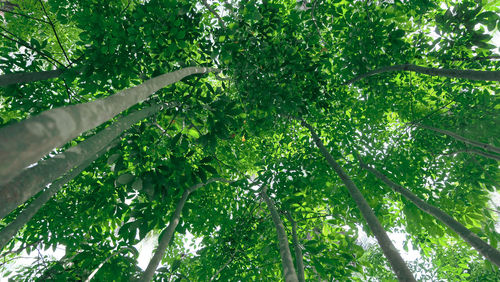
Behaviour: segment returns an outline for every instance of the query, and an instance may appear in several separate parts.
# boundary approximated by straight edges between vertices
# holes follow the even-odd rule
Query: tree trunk
[[[442,69],[423,67],[415,65],[409,64],[404,64],[400,65],[397,65],[379,68],[358,76],[344,83],[348,85],[370,76],[382,73],[396,71],[411,71],[432,76],[439,76],[453,78],[459,78],[472,80],[489,81],[500,81],[500,71],[481,71],[469,70],[447,69]]]
[[[17,216],[15,220],[5,227],[0,232],[0,249],[1,251],[11,239],[38,211],[42,206],[66,184],[81,173],[86,168],[108,150],[118,144],[120,140],[115,140],[105,148],[96,153],[92,154],[78,166],[62,177],[54,182],[32,202]]]
[[[170,220],[169,224],[163,233],[164,233],[161,237],[159,244],[145,271],[139,280],[144,282],[151,281],[157,268],[161,261],[172,237],[174,233],[176,226],[178,225],[183,207],[186,202],[189,195],[196,190],[201,187],[217,181],[222,182],[230,182],[221,178],[211,178],[204,183],[200,183],[193,186],[185,190],[181,198],[178,202],[175,211]]]
[[[298,278],[294,268],[293,262],[289,247],[288,239],[285,231],[284,226],[277,211],[273,200],[268,197],[266,193],[266,186],[260,193],[260,195],[266,203],[271,214],[271,216],[275,226],[277,235],[279,241],[280,253],[282,262],[283,270],[283,274],[286,282],[298,282]]]
[[[107,146],[111,141],[115,139],[134,124],[159,111],[163,107],[159,105],[154,105],[139,111],[137,111],[119,119],[114,123],[93,136],[59,154],[52,158],[41,161],[35,166],[25,169],[15,178],[10,182],[0,186],[0,219],[5,216],[18,206],[33,196],[40,191],[48,184],[65,174],[73,168],[79,165],[90,156],[95,154]]]
[[[211,72],[217,70],[210,68],[189,67],[180,70],[158,76],[132,88],[126,89],[108,97],[82,104],[66,106],[49,110],[20,122],[12,124],[0,130],[0,177],[0,185],[8,182],[14,177],[20,174],[22,169],[36,162],[55,148],[59,147],[86,131],[94,128],[109,120],[121,112],[144,100],[161,88],[178,81],[189,75]]]
[[[451,137],[455,139],[463,142],[467,144],[481,148],[485,150],[493,152],[500,153],[500,148],[484,143],[468,139],[450,131],[436,128],[425,125],[420,124],[417,126],[439,133],[444,134]]]
[[[295,254],[296,262],[297,273],[299,282],[305,282],[304,266],[303,261],[303,256],[301,247],[300,247],[298,238],[297,233],[297,225],[296,223],[293,219],[290,213],[286,213],[286,215],[292,226],[292,240]]]
[[[374,175],[395,191],[399,193],[414,204],[423,211],[439,220],[444,224],[454,231],[467,242],[490,261],[500,267],[500,252],[482,240],[475,234],[449,215],[433,205],[427,203],[418,197],[409,190],[400,185],[395,183],[379,171],[367,165],[360,160],[360,166]]]
[[[55,70],[35,72],[15,73],[0,75],[0,86],[5,86],[13,84],[33,82],[34,81],[46,80],[48,79],[55,78],[61,75],[64,71],[60,69]]]
[[[329,164],[339,176],[347,188],[349,193],[354,200],[371,230],[374,234],[384,254],[388,260],[399,281],[416,281],[413,275],[395,247],[394,246],[369,205],[355,184],[338,163],[334,160],[313,128],[303,120],[301,120],[302,125],[309,129],[314,141]]]

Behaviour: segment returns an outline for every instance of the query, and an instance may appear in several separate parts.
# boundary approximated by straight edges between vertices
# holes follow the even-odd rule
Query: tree
[[[468,0],[451,4],[447,1],[203,1],[174,0],[128,1],[50,1],[9,1],[0,26],[0,140],[0,255],[0,270],[7,277],[20,257],[37,253],[34,263],[14,270],[10,277],[16,280],[71,280],[280,281],[338,280],[373,281],[392,278],[402,281],[488,279],[498,273],[498,208],[493,200],[498,188],[500,134],[498,101],[499,53],[491,34],[500,28],[499,4]],[[159,242],[154,255],[146,269],[139,267],[140,244],[152,237]],[[404,235],[403,249],[419,249],[421,258],[410,262],[396,246],[392,232]],[[201,241],[194,251],[185,242],[188,232]],[[64,249],[65,255],[57,260],[44,253],[49,249]],[[375,238],[378,246],[360,242],[362,233]]]

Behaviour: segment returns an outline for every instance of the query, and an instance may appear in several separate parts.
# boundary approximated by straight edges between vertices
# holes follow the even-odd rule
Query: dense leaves
[[[154,247],[162,237],[179,200],[188,188],[218,176],[230,183],[214,182],[190,193],[169,246],[154,277],[155,281],[277,281],[284,278],[276,230],[267,206],[258,195],[266,186],[288,236],[293,262],[297,246],[303,251],[305,280],[391,281],[397,277],[372,239],[373,234],[342,181],[315,146],[310,132],[297,121],[303,119],[317,131],[327,150],[352,179],[386,231],[400,235],[390,237],[405,251],[416,249],[419,257],[407,263],[419,281],[495,281],[499,268],[482,257],[449,228],[411,203],[359,165],[359,160],[382,171],[390,179],[453,217],[495,249],[500,238],[496,225],[498,218],[499,153],[477,146],[428,128],[448,131],[467,139],[500,148],[498,82],[434,76],[408,71],[382,72],[356,80],[359,76],[380,68],[404,64],[443,69],[500,71],[500,45],[491,38],[500,30],[499,1],[351,1],[329,0],[297,1],[190,1],[160,0],[142,1],[32,0],[10,2],[2,10],[0,29],[0,74],[62,70],[62,74],[44,80],[13,84],[0,88],[0,128],[53,108],[92,101],[140,84],[147,79],[192,65],[219,68],[219,73],[189,76],[154,93],[150,98],[121,113],[122,117],[155,104],[176,104],[130,127],[107,153],[100,157],[49,200],[1,250],[0,272],[16,280],[63,280],[128,281],[140,278]],[[117,120],[113,119],[54,150],[50,158],[94,135]],[[10,225],[34,197],[0,221],[0,229]],[[19,257],[31,256],[35,263],[22,267]],[[292,244],[292,221],[296,222],[298,245]],[[185,241],[192,236],[200,240],[194,247]],[[65,254],[56,258],[51,255],[51,248]]]

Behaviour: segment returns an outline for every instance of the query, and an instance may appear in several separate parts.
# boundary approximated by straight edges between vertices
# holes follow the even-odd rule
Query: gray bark
[[[189,195],[196,190],[201,187],[217,181],[222,182],[230,182],[221,178],[211,178],[204,183],[200,183],[193,186],[185,190],[181,198],[178,202],[175,210],[166,229],[164,231],[158,246],[145,271],[139,280],[144,282],[151,281],[160,262],[163,257],[176,228],[179,222],[183,207],[185,204]]]
[[[277,211],[273,200],[268,197],[266,193],[266,186],[260,193],[260,195],[266,203],[269,210],[276,229],[276,231],[279,243],[281,260],[282,260],[283,274],[286,282],[299,282],[298,278],[294,268],[293,262],[289,247],[288,238],[285,231],[284,226]]]
[[[313,128],[302,119],[301,123],[304,127],[308,128],[312,136],[315,143],[329,164],[339,176],[344,184],[347,188],[349,193],[354,200],[371,230],[374,234],[385,256],[388,260],[399,281],[416,281],[413,275],[395,247],[394,246],[371,208],[355,184],[338,163],[334,160]]]
[[[49,79],[59,77],[63,72],[64,70],[58,69],[56,70],[44,71],[36,72],[14,73],[0,75],[0,86],[7,86],[12,84],[25,83]]]
[[[107,146],[113,140],[134,124],[159,111],[163,107],[160,105],[154,105],[147,108],[137,111],[119,119],[114,123],[93,136],[59,154],[52,158],[41,161],[36,165],[24,170],[10,182],[0,186],[0,218],[2,218],[18,206],[33,196],[40,191],[48,184],[60,177],[85,160],[90,156],[95,154]]]
[[[189,75],[211,72],[217,70],[210,68],[189,67],[153,78],[137,86],[123,90],[111,96],[86,103],[61,107],[49,110],[20,122],[12,124],[0,130],[0,177],[0,186],[21,173],[22,169],[36,162],[55,148],[59,147],[86,131],[94,128],[109,120],[121,112],[144,100],[161,88],[178,81]]]
[[[365,169],[377,177],[393,190],[399,193],[414,204],[423,211],[439,220],[444,224],[454,231],[463,239],[467,242],[491,262],[500,267],[500,252],[485,242],[463,225],[452,217],[440,209],[432,205],[427,203],[414,194],[409,190],[402,186],[394,182],[377,170],[360,161],[361,167]]]
[[[0,250],[4,248],[5,246],[17,233],[38,211],[42,206],[66,184],[81,173],[85,169],[108,150],[118,144],[118,139],[110,144],[105,148],[94,154],[89,155],[87,159],[67,174],[55,181],[24,209],[15,219],[15,220],[1,230],[0,231]]]
[[[411,71],[432,76],[438,76],[452,78],[459,78],[472,80],[489,81],[500,81],[500,71],[481,71],[469,70],[447,69],[441,69],[425,67],[409,64],[404,64],[400,65],[397,65],[379,68],[371,71],[365,74],[360,75],[344,83],[348,85],[363,79],[367,77],[382,73],[396,71]]]
[[[484,143],[473,140],[468,139],[450,131],[436,128],[420,124],[417,126],[439,133],[444,134],[464,143],[481,148],[485,150],[497,153],[500,153],[500,148]]]
[[[297,225],[295,221],[293,219],[290,213],[287,213],[286,215],[292,226],[292,238],[293,246],[295,254],[296,262],[297,274],[299,282],[305,282],[305,275],[304,270],[303,257],[302,250],[300,246],[297,234]]]

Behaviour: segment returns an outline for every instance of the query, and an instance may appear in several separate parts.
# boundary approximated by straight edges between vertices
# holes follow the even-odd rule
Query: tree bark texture
[[[128,129],[134,124],[159,111],[163,107],[160,105],[154,105],[147,108],[137,111],[119,119],[114,123],[93,136],[88,138],[82,142],[51,158],[41,161],[36,165],[23,170],[19,175],[4,185],[0,185],[0,219],[5,216],[18,206],[33,196],[40,191],[48,184],[60,177],[75,167],[80,165],[84,161],[104,148],[113,140],[122,134],[122,132]]]
[[[181,198],[178,202],[175,210],[170,220],[169,224],[163,233],[157,248],[147,267],[147,268],[141,277],[138,281],[146,282],[151,281],[160,262],[163,257],[176,228],[179,222],[183,207],[185,204],[190,194],[199,188],[213,182],[219,181],[228,183],[230,181],[220,178],[211,178],[204,183],[200,183],[193,186],[185,190]]]
[[[313,128],[303,120],[301,122],[303,126],[309,129],[315,143],[329,164],[339,176],[347,188],[349,193],[354,200],[371,230],[374,234],[385,256],[388,260],[399,281],[416,281],[413,275],[395,247],[394,246],[371,208],[355,184],[338,163],[334,160]]]
[[[6,86],[14,84],[31,82],[50,79],[55,78],[61,75],[64,71],[60,69],[55,70],[46,71],[34,72],[12,73],[0,75],[0,86]]]
[[[377,177],[393,190],[399,193],[414,204],[423,211],[439,220],[444,224],[457,233],[457,234],[491,262],[500,267],[500,252],[485,242],[463,225],[452,217],[438,208],[425,202],[409,190],[398,184],[392,181],[382,173],[362,162],[360,162],[361,167],[365,169]]]
[[[425,67],[409,64],[404,64],[400,65],[397,65],[379,68],[358,76],[344,83],[348,85],[363,79],[367,77],[382,73],[396,71],[411,71],[432,76],[438,76],[452,78],[457,78],[473,80],[488,81],[500,81],[500,71],[483,71],[469,70],[447,69],[441,69]]]
[[[286,282],[299,282],[298,278],[294,268],[293,262],[289,247],[288,239],[285,231],[284,226],[277,211],[273,200],[269,198],[266,192],[265,186],[260,193],[260,195],[266,203],[269,210],[276,229],[276,231],[279,243],[281,259],[282,259],[283,274]]]
[[[121,112],[144,100],[158,90],[180,80],[189,75],[206,73],[218,70],[215,69],[200,67],[188,67],[153,78],[137,86],[123,90],[111,96],[86,103],[66,106],[49,110],[20,122],[12,124],[0,130],[0,177],[0,186],[20,174],[22,169],[36,162],[55,148],[59,147],[86,131],[94,128],[109,120]]]
[[[419,127],[423,128],[452,137],[453,138],[464,143],[484,149],[485,150],[497,153],[500,153],[500,148],[484,143],[469,139],[468,139],[450,131],[436,128],[425,125],[420,124]]]
[[[42,206],[66,184],[77,176],[91,164],[108,150],[118,144],[118,140],[115,140],[105,148],[94,154],[92,154],[78,166],[62,177],[55,181],[34,200],[17,216],[15,220],[1,230],[0,231],[0,250],[2,250],[5,246],[15,235],[38,211]]]
[[[292,238],[293,246],[295,254],[296,262],[297,274],[299,281],[300,282],[305,282],[305,275],[304,270],[303,257],[302,250],[300,246],[297,234],[297,225],[290,213],[287,213],[286,215],[292,226]]]

